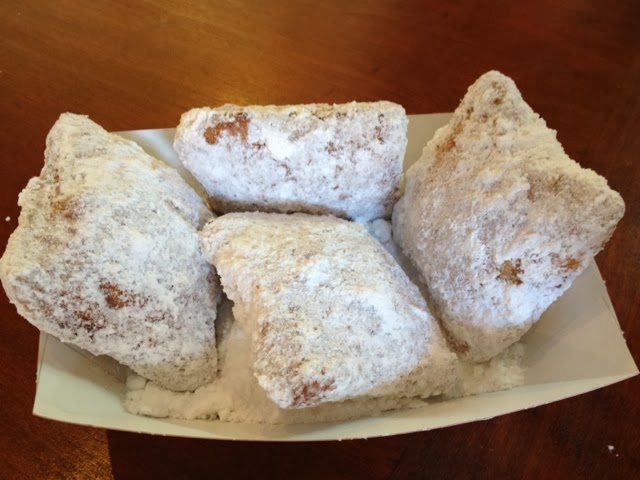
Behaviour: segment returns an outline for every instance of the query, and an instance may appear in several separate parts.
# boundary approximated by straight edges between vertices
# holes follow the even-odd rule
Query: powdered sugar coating
[[[215,109],[206,108],[194,109],[184,114],[177,129],[174,146],[183,164],[200,182],[210,196],[214,210],[222,212],[256,210],[288,213],[298,211],[310,213],[330,214],[364,221],[389,215],[397,198],[407,140],[406,135],[408,121],[404,109],[399,105],[389,102],[353,103],[338,105],[317,104],[290,106],[247,106],[225,105]]]
[[[421,159],[406,173],[406,193],[393,210],[394,239],[419,268],[438,316],[465,357],[478,361],[490,358],[520,338],[541,315],[549,305],[563,293],[610,237],[624,211],[624,204],[619,194],[609,188],[605,179],[590,170],[582,168],[566,155],[553,130],[524,102],[513,81],[498,72],[489,72],[481,77],[470,88],[448,125],[440,129],[424,150]]]
[[[211,380],[216,372],[214,320],[220,291],[214,271],[200,253],[196,229],[213,216],[200,198],[173,169],[148,155],[137,144],[107,132],[84,116],[63,114],[48,134],[44,168],[39,177],[32,178],[19,197],[21,211],[18,228],[11,236],[0,264],[0,277],[6,292],[20,314],[41,330],[98,355],[106,353],[142,375],[174,390],[193,389]]]
[[[203,252],[217,268],[226,294],[234,301],[234,316],[252,336],[255,374],[260,385],[277,405],[284,408],[313,406],[322,402],[342,400],[366,394],[408,396],[438,394],[450,389],[455,379],[455,355],[450,352],[420,293],[393,259],[361,225],[327,216],[240,213],[224,215],[208,223],[200,233]]]

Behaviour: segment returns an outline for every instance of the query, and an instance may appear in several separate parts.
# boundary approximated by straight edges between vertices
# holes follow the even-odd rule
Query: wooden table
[[[18,222],[17,194],[42,166],[45,134],[62,111],[85,113],[110,131],[175,126],[181,113],[190,107],[230,102],[268,104],[386,99],[403,104],[409,113],[452,111],[474,78],[491,68],[514,77],[525,98],[555,129],[569,155],[605,176],[626,201],[627,211],[611,242],[597,259],[633,356],[640,361],[640,325],[638,321],[640,264],[640,5],[637,1],[602,2],[572,1],[344,2],[207,2],[187,2],[61,1],[57,2],[5,0],[0,6],[0,250]],[[247,443],[200,441],[115,432],[58,423],[32,417],[38,332],[19,316],[2,293],[0,307],[0,478],[105,479],[110,478],[192,478],[207,474],[215,478],[640,478],[640,380],[636,378],[595,392],[550,405],[481,422],[429,432],[369,440],[307,444]]]

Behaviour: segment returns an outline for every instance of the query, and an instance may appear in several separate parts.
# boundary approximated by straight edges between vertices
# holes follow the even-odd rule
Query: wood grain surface
[[[227,2],[166,1],[2,1],[0,9],[0,251],[18,222],[17,194],[42,167],[45,135],[61,112],[85,113],[111,131],[176,126],[181,113],[191,107],[226,103],[289,103],[387,99],[403,104],[409,113],[452,111],[470,83],[488,69],[498,69],[514,78],[526,99],[556,130],[569,155],[603,175],[627,202],[627,212],[610,243],[597,259],[636,364],[640,361],[640,288],[640,2],[583,0],[551,1],[356,1]],[[634,379],[562,402],[490,420],[430,432],[359,441],[290,444],[199,441],[106,431],[48,421],[32,416],[38,331],[19,317],[2,292],[0,300],[0,479],[254,478],[365,478],[369,479],[438,478],[640,478],[640,380]]]

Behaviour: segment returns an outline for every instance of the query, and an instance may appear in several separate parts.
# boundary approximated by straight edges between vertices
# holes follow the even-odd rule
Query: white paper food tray
[[[524,362],[527,368],[524,385],[511,390],[438,402],[419,409],[389,412],[381,416],[344,422],[307,425],[279,426],[225,423],[217,421],[187,421],[141,417],[127,413],[120,404],[125,388],[117,366],[110,362],[94,358],[61,343],[49,335],[40,334],[36,396],[33,411],[34,415],[66,422],[120,430],[167,435],[216,439],[293,441],[332,440],[381,436],[427,430],[485,419],[541,405],[587,392],[634,376],[639,373],[625,342],[604,284],[596,265],[593,261],[566,293],[550,307],[541,320],[523,339],[526,351]],[[172,147],[174,129],[128,131],[121,134],[136,141],[151,154],[175,166],[196,187],[195,181],[180,167]],[[438,128],[448,121],[450,114],[410,115],[405,167],[418,159],[424,145]]]

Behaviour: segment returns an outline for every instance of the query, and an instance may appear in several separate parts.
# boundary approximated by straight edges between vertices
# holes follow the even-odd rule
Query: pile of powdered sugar
[[[341,402],[325,403],[316,407],[300,409],[280,409],[268,398],[253,375],[251,355],[251,339],[233,318],[231,311],[231,302],[225,299],[219,308],[216,329],[218,340],[219,369],[217,378],[211,383],[191,392],[173,392],[135,375],[128,377],[124,404],[126,409],[132,413],[162,418],[167,417],[183,419],[218,419],[225,422],[279,424],[312,423],[339,421],[361,417],[378,415],[389,410],[424,407],[429,404],[430,399],[399,398],[394,396],[374,398],[367,396]],[[453,398],[507,389],[522,385],[524,378],[524,369],[522,363],[525,348],[520,344],[515,344],[488,362],[477,364],[460,361],[458,365],[458,380],[454,388],[444,397]],[[407,267],[407,263],[391,239],[389,222],[378,220],[367,225],[368,230],[392,253],[403,267]],[[409,275],[415,277],[410,270]]]

